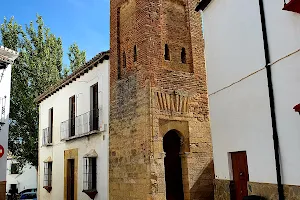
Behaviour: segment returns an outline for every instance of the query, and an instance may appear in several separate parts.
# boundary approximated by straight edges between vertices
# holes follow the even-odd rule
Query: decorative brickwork
[[[198,0],[111,0],[111,49],[110,66],[111,70],[110,127],[109,185],[110,200],[144,200],[148,199],[159,200],[166,200],[166,195],[163,138],[168,131],[175,130],[181,136],[181,160],[183,188],[185,200],[213,199],[213,174],[212,148],[208,112],[208,103],[204,54],[204,44],[202,36],[200,14],[194,11]],[[169,45],[170,61],[165,61],[165,44]],[[122,63],[124,51],[126,55],[126,69]],[[185,48],[185,63],[182,62],[182,48]],[[134,63],[134,54],[136,44],[137,59]]]

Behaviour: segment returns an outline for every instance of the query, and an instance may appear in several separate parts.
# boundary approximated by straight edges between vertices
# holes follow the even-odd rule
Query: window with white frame
[[[84,157],[83,162],[83,190],[86,191],[96,190],[97,186],[97,157]]]
[[[44,165],[44,185],[43,183],[44,188],[47,187],[52,187],[52,162],[45,162]]]

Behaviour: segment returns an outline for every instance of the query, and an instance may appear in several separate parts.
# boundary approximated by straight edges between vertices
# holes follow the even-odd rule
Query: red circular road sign
[[[0,158],[2,158],[4,154],[4,148],[1,144],[0,146]]]

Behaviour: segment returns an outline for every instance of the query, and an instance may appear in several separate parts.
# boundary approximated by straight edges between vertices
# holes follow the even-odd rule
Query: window
[[[94,84],[96,85],[91,86],[91,105],[90,122],[90,131],[97,130],[98,130],[99,124],[99,117],[98,100],[98,83]]]
[[[52,187],[52,162],[45,162],[44,165],[44,187],[45,189],[51,187]]]
[[[92,190],[96,190],[97,184],[97,163],[96,165],[97,158],[95,157],[85,157],[84,159],[83,184],[83,190],[88,191]]]
[[[75,96],[71,96],[73,97],[70,97],[69,102],[69,131],[70,129],[69,134],[70,138],[71,136],[75,136],[75,108],[76,110],[75,103]]]
[[[127,53],[123,52],[123,68],[126,68],[126,54]]]
[[[134,56],[134,62],[138,61],[137,60],[137,47],[138,46],[134,45],[134,53],[133,58]]]
[[[49,110],[49,128],[48,139],[48,143],[51,144],[52,144],[53,130],[53,108],[52,108],[50,109]]]
[[[17,163],[12,163],[11,166],[11,174],[19,174],[19,167]]]
[[[181,61],[182,63],[186,63],[186,52],[185,48],[182,48],[181,55]]]
[[[118,79],[121,79],[121,70],[120,61],[119,61],[117,70],[118,74],[116,75],[118,75]]]
[[[165,55],[164,53],[165,60],[170,60],[170,56],[168,44],[165,44]]]

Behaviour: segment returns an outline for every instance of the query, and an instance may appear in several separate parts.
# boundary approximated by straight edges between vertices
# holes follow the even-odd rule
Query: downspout
[[[281,176],[280,154],[279,149],[279,139],[277,130],[277,126],[275,108],[274,93],[273,89],[272,76],[271,66],[269,65],[270,61],[270,57],[268,39],[267,31],[266,26],[265,14],[264,9],[263,0],[259,0],[260,13],[261,19],[262,31],[263,35],[264,49],[266,65],[267,78],[268,84],[268,88],[270,104],[270,108],[272,125],[274,146],[275,161],[276,165],[277,185],[279,200],[284,200],[284,193]]]

